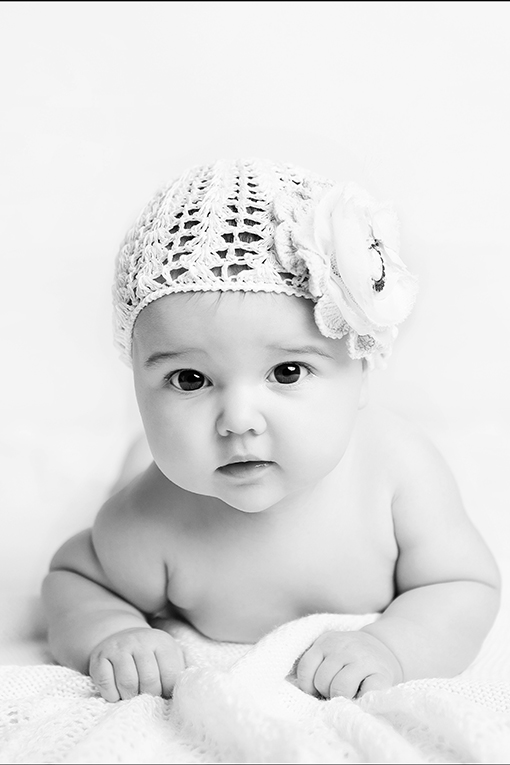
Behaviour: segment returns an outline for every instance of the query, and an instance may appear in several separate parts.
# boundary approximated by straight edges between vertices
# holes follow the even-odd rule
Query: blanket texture
[[[296,660],[323,631],[331,629],[358,629],[377,616],[347,616],[316,614],[288,623],[251,646],[210,641],[182,623],[172,622],[168,627],[185,649],[187,668],[179,678],[171,701],[145,695],[111,705],[100,698],[89,678],[67,668],[48,664],[0,667],[0,763],[228,763],[232,762],[291,763],[348,763],[352,762],[407,763],[461,762],[506,763],[510,760],[510,681],[509,618],[501,615],[473,666],[455,679],[430,679],[404,683],[384,692],[373,692],[356,701],[339,698],[327,701],[308,696],[295,687],[293,672]]]

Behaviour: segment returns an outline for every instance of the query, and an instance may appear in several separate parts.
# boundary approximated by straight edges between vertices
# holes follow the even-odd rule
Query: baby
[[[297,684],[305,692],[327,698],[340,695],[353,698],[415,678],[456,675],[473,661],[495,618],[499,603],[499,574],[492,555],[467,516],[450,470],[429,440],[414,426],[369,402],[366,384],[371,368],[385,363],[400,324],[412,308],[417,284],[399,257],[395,214],[354,185],[340,185],[296,167],[255,159],[193,167],[152,199],[126,239],[117,260],[114,294],[117,344],[132,367],[137,400],[152,458],[149,466],[105,502],[92,527],[71,538],[56,553],[42,587],[54,659],[91,676],[105,700],[112,702],[142,693],[169,696],[185,661],[179,643],[165,630],[164,615],[180,618],[213,640],[252,643],[281,624],[312,613],[380,614],[376,621],[356,632],[328,631],[316,640],[297,662]]]

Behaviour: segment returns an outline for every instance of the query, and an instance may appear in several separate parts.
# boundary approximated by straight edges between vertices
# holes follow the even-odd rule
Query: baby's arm
[[[393,515],[399,554],[396,570],[396,584],[398,596],[390,605],[377,623],[366,627],[364,631],[378,638],[397,656],[402,667],[404,679],[437,676],[452,676],[462,671],[474,660],[497,614],[500,600],[500,575],[493,556],[465,512],[457,486],[447,465],[434,447],[423,439],[417,437],[407,443],[400,458],[403,476],[394,500]]]
[[[114,701],[144,692],[166,696],[170,694],[178,672],[184,668],[182,653],[175,640],[166,631],[150,628],[145,614],[156,613],[167,605],[166,595],[167,575],[163,558],[159,553],[157,527],[133,508],[126,499],[127,490],[108,501],[100,512],[92,530],[83,531],[72,538],[58,550],[51,563],[50,572],[44,580],[42,593],[49,624],[48,635],[50,648],[57,661],[91,676],[106,700]]]
[[[393,501],[393,518],[399,554],[395,572],[397,596],[377,621],[354,633],[327,632],[305,653],[298,666],[298,680],[303,690],[328,696],[341,695],[352,697],[374,689],[383,689],[401,681],[434,676],[450,677],[463,671],[476,656],[495,618],[499,605],[499,573],[492,555],[465,513],[456,484],[447,465],[431,444],[420,436],[409,434],[398,454],[398,462],[402,475]]]

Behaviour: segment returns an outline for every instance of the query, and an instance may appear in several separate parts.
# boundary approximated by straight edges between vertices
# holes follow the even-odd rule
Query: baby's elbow
[[[494,562],[494,570],[487,579],[486,583],[489,593],[488,598],[492,604],[494,612],[494,618],[495,618],[501,606],[502,588],[502,580],[501,573],[498,566]]]
[[[481,583],[485,584],[491,593],[491,599],[496,600],[499,608],[501,598],[502,584],[502,578],[500,569],[492,553],[488,551],[488,558],[486,562],[485,570],[480,578]]]
[[[501,598],[502,584],[502,578],[500,570],[498,566],[495,566],[495,570],[493,575],[488,583],[490,587],[494,590],[497,595],[499,602]]]
[[[498,568],[494,565],[494,569],[488,574],[473,581],[473,585],[477,585],[476,591],[471,588],[472,595],[470,599],[477,613],[477,620],[480,627],[485,626],[486,630],[490,629],[496,619],[500,609],[501,603],[501,588],[502,590],[501,576]]]
[[[484,604],[488,614],[494,614],[494,619],[500,607],[502,584],[502,579],[500,569],[492,552],[484,541],[480,540],[477,546],[466,547],[466,552],[462,561],[457,561],[457,579],[472,583],[481,594],[481,599]],[[476,597],[475,590],[472,597]]]

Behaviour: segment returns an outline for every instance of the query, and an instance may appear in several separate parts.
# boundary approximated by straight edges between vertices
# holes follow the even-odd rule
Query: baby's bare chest
[[[169,584],[168,596],[170,601],[198,630],[215,639],[245,642],[252,642],[282,623],[316,612],[345,613],[368,613],[383,610],[394,597],[394,570],[397,553],[390,508],[381,507],[340,514],[326,522],[288,529],[286,533],[263,533],[233,528],[211,531],[182,540],[180,554]]]

